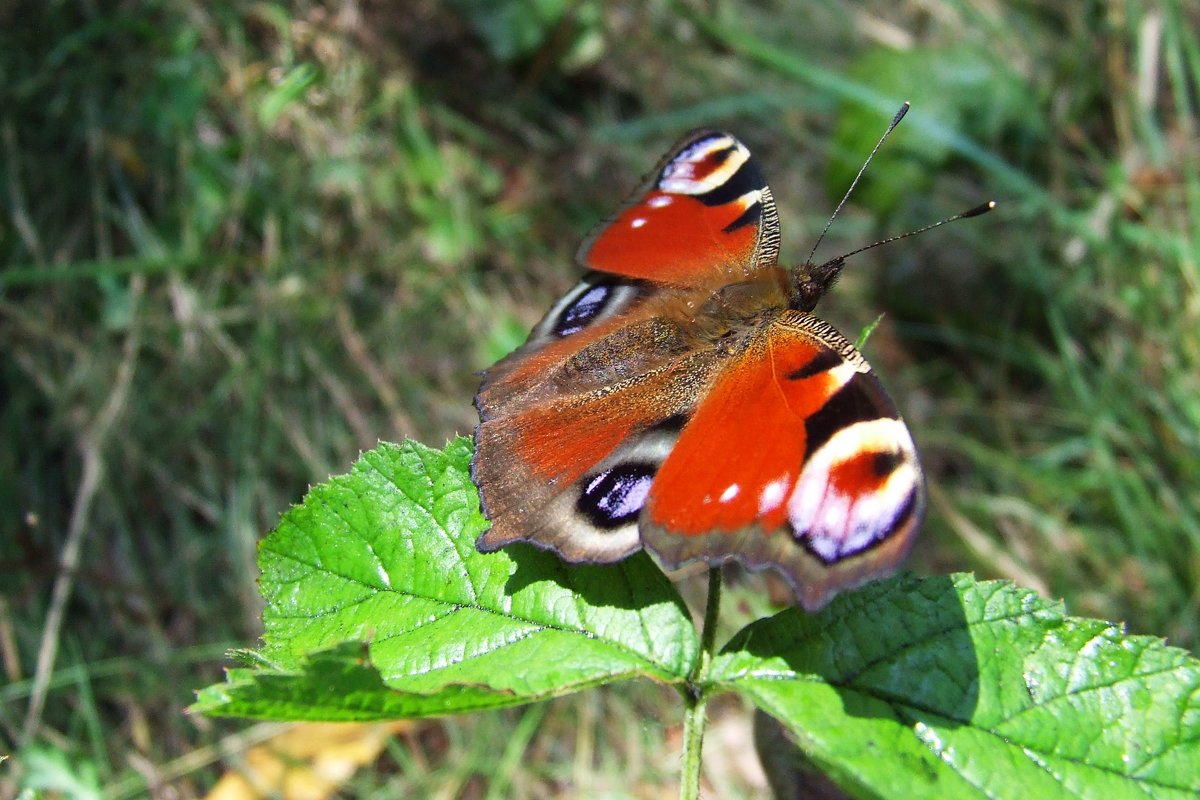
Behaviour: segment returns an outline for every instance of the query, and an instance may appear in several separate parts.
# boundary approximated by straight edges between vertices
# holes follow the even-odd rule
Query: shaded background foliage
[[[920,571],[971,568],[1066,598],[1072,612],[1120,620],[1194,650],[1200,639],[1200,383],[1197,120],[1200,10],[1194,2],[994,3],[654,2],[635,4],[558,0],[420,2],[245,3],[16,1],[0,9],[0,409],[0,617],[2,750],[31,747],[115,796],[167,790],[191,797],[210,785],[239,726],[181,716],[193,689],[218,679],[224,650],[258,636],[255,542],[312,483],[346,469],[360,448],[409,435],[433,444],[473,428],[474,373],[510,349],[575,275],[574,246],[687,128],[719,124],[743,138],[760,158],[782,210],[785,260],[801,261],[867,150],[902,99],[915,104],[820,250],[826,257],[996,197],[1000,212],[857,257],[821,312],[852,335],[885,311],[866,352],[906,414],[929,470],[933,507],[913,564]],[[483,744],[533,713],[525,762],[508,765],[513,795],[673,794],[673,730],[666,696],[652,687],[441,725],[389,747],[386,759],[351,791],[486,796],[498,770]],[[45,631],[59,644],[44,710],[25,726]],[[707,778],[718,791],[764,791],[752,771],[714,759]],[[60,627],[47,618],[71,541],[79,554]],[[751,577],[732,602],[746,618],[767,608],[763,583]]]

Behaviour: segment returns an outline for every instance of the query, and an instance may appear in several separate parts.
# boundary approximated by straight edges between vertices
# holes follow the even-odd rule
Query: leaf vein
[[[386,473],[371,461],[364,458],[364,462],[387,483],[393,487],[414,507],[421,511],[441,535],[456,555],[459,565],[469,575],[469,570],[465,569],[461,555],[457,549],[455,539],[433,512],[431,508],[426,508],[419,500],[403,487],[395,477]],[[422,463],[421,473],[428,484],[432,495],[434,484],[429,474],[428,465],[423,458],[418,455]],[[463,583],[469,587],[474,601],[478,599],[478,593],[473,583],[469,579]]]
[[[376,595],[385,592],[396,595],[403,599],[414,599],[444,605],[454,611],[468,608],[487,614],[541,628],[579,636],[605,643],[630,657],[646,664],[661,672],[672,674],[668,666],[658,663],[652,656],[638,652],[625,643],[615,639],[598,636],[593,632],[580,627],[570,627],[481,606],[476,603],[455,603],[441,598],[402,591],[393,587],[381,588],[364,582],[356,577],[339,573],[289,553],[280,553],[275,551],[278,556],[371,590],[374,594],[355,599],[353,602],[316,612],[308,612],[293,615],[273,614],[272,619],[290,620],[317,619],[338,613],[346,608],[364,603]],[[307,577],[302,576],[288,583],[298,583]]]
[[[1031,745],[1022,742],[1010,734],[1003,734],[992,727],[972,724],[968,722],[968,726],[975,731],[994,737],[1005,747],[1018,749],[1023,757],[1056,779],[1062,781],[1047,765],[1040,762],[1035,755],[1048,760],[1055,759],[1079,767],[1097,770],[1138,783],[1147,784],[1166,789],[1185,789],[1190,788],[1146,778],[1139,778],[1116,768],[1056,753],[1042,751]],[[919,714],[906,713],[909,709],[956,722],[960,722],[941,711],[912,702],[900,702],[893,698],[854,687],[840,687],[852,691],[857,691],[867,696],[881,701],[890,706],[898,718],[911,722],[920,720]]]

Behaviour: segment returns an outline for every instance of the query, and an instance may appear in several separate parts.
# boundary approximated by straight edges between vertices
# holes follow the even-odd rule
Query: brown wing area
[[[512,411],[546,396],[593,388],[605,382],[602,374],[585,375],[575,366],[582,362],[574,356],[594,347],[620,331],[630,329],[662,312],[662,302],[656,302],[647,307],[646,301],[662,292],[652,285],[592,272],[586,276],[554,305],[532,330],[526,342],[519,348],[486,370],[474,402],[483,420]],[[586,386],[570,386],[570,381],[591,380],[594,384]]]
[[[619,339],[635,335],[628,333],[652,324],[653,310],[640,308],[616,318],[600,322],[568,337],[542,340],[533,339],[485,371],[483,380],[475,402],[483,420],[508,414],[546,399],[582,389],[586,390],[604,385],[606,377],[596,372],[588,372],[585,365],[595,359],[588,356],[600,349],[610,353],[616,343],[612,337]],[[616,374],[622,370],[619,363],[610,367]],[[586,381],[593,385],[578,386],[579,381]]]
[[[859,352],[835,330],[809,313],[786,311],[759,331],[739,359],[727,366],[683,431],[655,478],[640,521],[643,543],[671,569],[696,559],[715,564],[734,558],[753,568],[774,567],[787,577],[805,608],[817,609],[839,591],[892,571],[907,551],[922,511],[922,487],[916,454],[906,428]]]
[[[673,298],[661,298],[625,314],[506,360],[487,373],[477,400],[483,421],[477,429],[472,472],[492,527],[478,541],[480,549],[489,551],[521,540],[556,552],[568,561],[612,562],[640,548],[635,522],[650,479],[672,444],[679,428],[678,419],[690,413],[697,397],[706,389],[715,363],[711,351],[696,351],[680,328],[662,313]]]

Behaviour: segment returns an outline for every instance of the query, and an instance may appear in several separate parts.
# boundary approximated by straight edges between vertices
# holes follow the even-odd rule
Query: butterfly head
[[[799,266],[789,271],[788,284],[789,307],[795,310],[810,312],[814,310],[819,301],[836,281],[844,266],[845,258],[839,257],[815,266],[810,263]]]

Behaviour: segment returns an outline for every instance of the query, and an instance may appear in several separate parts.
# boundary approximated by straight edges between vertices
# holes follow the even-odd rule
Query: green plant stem
[[[684,722],[684,738],[683,771],[680,789],[681,800],[697,800],[700,796],[701,768],[701,757],[707,697],[701,694],[687,698]]]
[[[709,590],[703,622],[699,657],[683,691],[685,703],[683,768],[680,792],[681,800],[699,800],[700,790],[702,744],[706,719],[705,713],[708,696],[704,684],[714,652],[721,591],[721,572],[717,566],[709,570]]]

